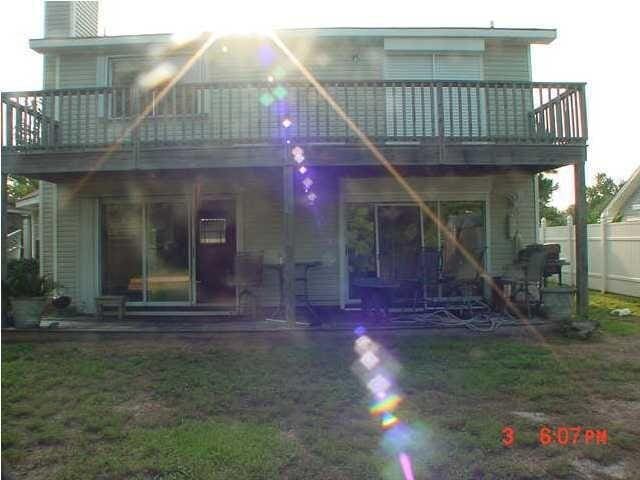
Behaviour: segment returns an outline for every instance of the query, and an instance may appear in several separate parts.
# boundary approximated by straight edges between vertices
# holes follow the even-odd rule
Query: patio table
[[[318,318],[317,314],[311,305],[308,293],[308,274],[309,270],[316,268],[322,265],[322,261],[295,261],[295,267],[296,275],[295,282],[296,286],[303,283],[303,293],[296,293],[296,300],[302,300],[305,308],[311,315],[315,322]],[[284,262],[279,262],[268,261],[264,263],[264,268],[276,271],[278,275],[279,289],[279,304],[276,312],[267,320],[278,321],[284,321],[283,317],[284,307]],[[302,271],[301,275],[297,274]],[[296,301],[296,307],[298,306]]]
[[[376,277],[355,278],[352,285],[359,290],[362,303],[363,310],[369,314],[374,314],[378,311],[382,311],[384,317],[388,316],[390,306],[392,302],[394,291],[400,288],[400,284],[396,282],[383,279]]]

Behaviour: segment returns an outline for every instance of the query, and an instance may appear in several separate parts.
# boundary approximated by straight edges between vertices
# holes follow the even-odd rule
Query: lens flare
[[[375,345],[371,338],[365,335],[361,335],[355,342],[355,350],[358,355],[364,355],[367,351],[371,350],[375,351],[376,349]]]
[[[302,183],[307,190],[310,189],[314,182],[313,181],[310,177],[306,177],[302,182]]]
[[[383,375],[379,374],[367,383],[367,387],[375,394],[380,392],[385,393],[391,387],[391,383]]]
[[[145,73],[138,78],[138,85],[143,89],[153,89],[166,82],[174,76],[177,70],[175,66],[168,62],[162,62],[151,70]]]
[[[300,167],[298,171],[299,171],[300,174],[305,174],[307,171],[307,169],[304,165]]]
[[[396,416],[388,412],[385,412],[382,416],[382,427],[385,429],[389,429],[394,426],[398,424],[399,420]]]
[[[278,86],[273,89],[272,93],[277,99],[282,100],[287,94],[287,90],[282,86]]]
[[[365,334],[367,330],[362,326],[358,326],[354,331],[357,336],[353,347],[359,356],[358,361],[354,363],[352,369],[360,378],[371,393],[374,400],[369,409],[372,416],[379,417],[381,426],[384,432],[381,441],[381,447],[389,456],[398,458],[401,467],[404,480],[415,480],[411,459],[407,452],[414,452],[423,443],[417,436],[415,431],[393,413],[403,399],[394,387],[395,392],[389,392],[393,384],[393,372],[398,371],[398,365],[384,348]]]
[[[369,370],[373,369],[379,362],[380,361],[378,357],[371,351],[367,351],[360,359],[360,362]]]
[[[267,107],[271,105],[275,100],[275,99],[270,93],[266,92],[259,97],[260,102],[263,106]]]
[[[405,453],[399,453],[399,460],[403,473],[405,480],[414,480],[414,476],[412,467],[411,458]]]
[[[292,126],[293,124],[293,122],[288,118],[284,118],[282,121],[282,125],[284,128],[288,128]]]
[[[272,46],[267,43],[262,43],[258,48],[258,58],[260,62],[263,67],[267,67],[273,64],[276,60],[277,55],[275,51]]]
[[[358,337],[363,336],[366,332],[366,328],[363,326],[358,326],[354,331],[354,332]]]
[[[377,416],[386,412],[390,412],[394,410],[401,403],[402,399],[399,395],[393,394],[388,396],[382,400],[373,404],[370,408],[370,413]]]
[[[316,194],[312,192],[310,193],[309,193],[307,197],[309,201],[309,202],[313,204],[317,199],[318,198]]]

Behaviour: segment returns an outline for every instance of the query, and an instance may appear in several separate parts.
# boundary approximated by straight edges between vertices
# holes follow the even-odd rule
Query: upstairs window
[[[167,85],[184,66],[188,59],[187,57],[176,57],[160,59],[153,59],[145,57],[132,57],[128,56],[109,58],[109,82],[112,87],[116,87],[111,97],[110,106],[110,117],[129,117],[135,114],[132,95],[132,88],[136,87],[140,93],[141,104],[138,109],[142,110],[150,104],[151,108],[149,116],[157,117],[164,116],[194,115],[203,113],[202,90],[197,91],[191,84],[199,82],[201,78],[201,70],[199,62],[184,74],[178,83],[171,88],[161,100],[159,95]],[[148,83],[150,87],[144,88],[144,83]]]
[[[436,136],[438,129],[438,93],[442,92],[442,102],[445,136],[467,137],[478,136],[484,123],[484,113],[478,111],[478,105],[482,105],[483,101],[476,89],[456,86],[444,86],[441,91],[430,85],[415,85],[410,82],[426,82],[439,80],[468,81],[472,82],[482,80],[482,56],[477,54],[396,52],[386,52],[384,71],[385,80],[398,82],[386,88],[386,114],[387,136],[397,138],[415,138]],[[468,122],[469,116],[473,121]]]

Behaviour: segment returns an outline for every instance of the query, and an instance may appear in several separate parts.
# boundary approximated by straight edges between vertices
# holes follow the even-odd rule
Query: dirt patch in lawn
[[[128,422],[133,426],[156,426],[169,424],[174,417],[174,411],[161,403],[152,399],[149,394],[144,394],[113,407],[116,412],[125,414],[128,418]]]

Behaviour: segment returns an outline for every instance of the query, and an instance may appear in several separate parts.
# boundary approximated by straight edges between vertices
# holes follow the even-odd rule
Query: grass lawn
[[[367,392],[350,368],[356,359],[352,336],[329,333],[289,335],[224,335],[155,337],[2,345],[2,458],[20,479],[351,479],[402,478],[397,460],[387,454],[380,424],[368,414]],[[592,313],[602,324],[602,333],[587,341],[571,340],[548,333],[544,344],[532,336],[522,338],[468,334],[464,331],[371,333],[401,365],[397,378],[405,398],[396,413],[411,427],[408,450],[414,461],[417,479],[637,478],[640,466],[640,317],[610,318],[607,310],[626,306],[640,314],[640,302],[629,298],[593,294]],[[540,445],[537,432],[541,425],[608,429],[608,445]],[[501,445],[501,431],[506,425],[516,429],[515,445],[508,449]]]

